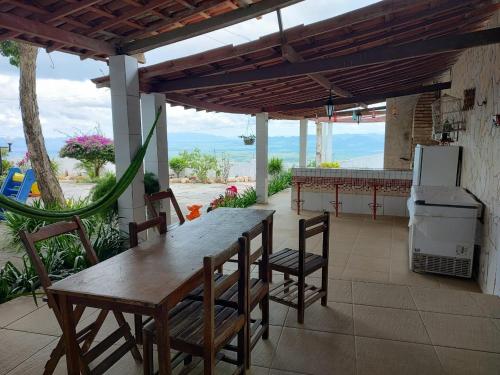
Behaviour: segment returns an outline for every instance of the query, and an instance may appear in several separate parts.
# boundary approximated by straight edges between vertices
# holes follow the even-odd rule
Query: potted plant
[[[253,145],[255,143],[256,137],[255,135],[251,134],[249,135],[241,135],[238,137],[242,138],[245,145]]]

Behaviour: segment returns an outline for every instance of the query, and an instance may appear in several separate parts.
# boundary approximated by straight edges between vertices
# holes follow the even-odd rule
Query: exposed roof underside
[[[428,40],[450,36],[472,32],[483,29],[488,19],[500,6],[497,2],[486,0],[387,0],[327,20],[305,26],[303,25],[263,37],[255,41],[235,46],[229,46],[139,69],[142,92],[164,92],[169,103],[202,110],[249,114],[266,111],[274,118],[290,118],[322,116],[325,112],[321,103],[326,102],[331,87],[340,110],[356,103],[367,104],[385,100],[387,94],[407,91],[430,82],[452,66],[460,52],[460,48],[450,48],[445,51],[430,53],[424,52]],[[281,78],[258,78],[264,71],[278,68],[282,71],[320,59],[321,63],[338,58],[345,60],[335,69],[308,74],[294,74]],[[396,47],[386,51],[392,53],[400,49],[411,53],[412,48],[400,48],[413,43],[421,54],[416,56],[383,61],[384,48]],[[357,64],[361,59],[378,55],[379,63]],[[109,86],[109,77],[101,77],[93,81],[100,86]],[[238,76],[250,78],[238,81]]]
[[[17,0],[0,0],[0,40],[15,40],[27,42],[46,48],[49,52],[56,50],[80,55],[85,58],[105,59],[110,56],[119,53],[135,54],[246,20],[302,0],[75,0],[39,0],[35,1]]]

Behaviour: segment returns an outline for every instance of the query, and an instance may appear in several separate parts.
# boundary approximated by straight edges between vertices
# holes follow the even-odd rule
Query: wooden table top
[[[110,301],[116,301],[150,307],[156,307],[169,299],[188,279],[200,277],[203,271],[203,257],[221,252],[236,242],[243,232],[251,230],[263,220],[270,218],[276,212],[272,210],[225,208],[219,208],[191,222],[187,222],[172,231],[124,252],[53,284],[49,289],[52,293]]]

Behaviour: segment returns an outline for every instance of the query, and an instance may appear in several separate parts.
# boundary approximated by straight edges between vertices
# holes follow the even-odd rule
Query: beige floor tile
[[[286,318],[289,307],[278,303],[273,301],[270,301],[269,309],[270,313],[269,322],[270,320],[270,325],[283,326]],[[252,312],[252,318],[260,319],[262,314],[260,308],[257,306]]]
[[[471,296],[481,308],[489,317],[494,318],[500,318],[500,297],[498,296],[486,294],[478,293],[471,293]]]
[[[295,309],[291,309],[288,314],[285,324],[286,327],[301,328],[320,331],[347,334],[353,334],[352,304],[333,302],[328,302],[328,306],[322,306],[318,301],[306,309],[305,314],[304,324],[299,324],[297,321],[297,313]]]
[[[392,272],[401,273],[405,273],[409,271],[409,263],[407,254],[406,256],[395,255],[391,253],[390,262],[390,271]]]
[[[369,257],[376,258],[386,258],[386,259],[390,258],[390,246],[373,246],[367,243],[368,244],[355,245],[352,251],[353,254]]]
[[[482,316],[486,314],[484,312],[472,297],[470,293],[461,291],[441,289],[411,287],[410,291],[416,304],[418,309],[424,311],[440,312],[445,313],[478,316]]]
[[[45,365],[50,356],[50,354],[57,343],[55,339],[54,341],[40,350],[9,372],[8,375],[15,375],[38,374],[42,374],[44,370]],[[63,375],[67,374],[66,368],[65,356],[59,362],[53,374],[54,375]]]
[[[51,336],[37,334],[25,332],[15,331],[4,329],[0,329],[0,374],[5,374],[16,367],[21,364],[27,359],[50,343],[56,339]]]
[[[329,301],[345,303],[352,303],[352,293],[351,282],[350,280],[346,280],[329,278],[328,287],[328,296],[327,300]],[[315,285],[319,287],[321,286],[321,278],[317,277],[306,277],[306,283]]]
[[[443,347],[436,347],[436,350],[443,367],[447,374],[460,375],[498,375],[500,372],[500,354],[475,351]]]
[[[355,370],[355,361],[354,340],[353,336],[284,327],[275,357],[272,364],[271,368],[288,371],[318,375],[333,374],[341,374],[345,375],[354,374]]]
[[[5,327],[15,321],[45,305],[45,303],[39,301],[37,306],[31,296],[24,297],[20,297],[2,304],[0,304],[0,327]]]
[[[358,375],[398,375],[443,374],[439,360],[433,347],[428,345],[387,340],[362,337],[355,337],[356,349],[356,363]]]
[[[9,325],[8,328],[22,331],[58,336],[62,334],[62,333],[59,325],[52,310],[46,305],[40,308]]]
[[[251,356],[251,361],[252,365],[264,367],[270,367],[275,354],[282,331],[282,327],[274,326],[270,326],[269,336],[268,340],[261,339],[257,344],[252,351]]]
[[[356,254],[352,254],[348,260],[346,268],[357,269],[367,271],[372,271],[388,273],[389,271],[389,264],[390,264],[388,259],[381,258],[377,258],[362,256]]]
[[[407,286],[363,282],[353,281],[352,289],[353,299],[353,303],[357,304],[387,307],[407,309],[411,309],[415,310],[416,308],[408,288]]]
[[[417,311],[398,309],[379,307],[360,305],[353,305],[354,329],[355,335],[362,336],[419,343],[430,344],[430,340],[423,323]]]
[[[500,332],[490,318],[446,314],[430,312],[421,312],[421,316],[431,339],[433,345],[444,346],[467,349],[500,353]]]
[[[440,287],[444,289],[461,290],[463,291],[476,292],[480,293],[481,291],[479,286],[475,280],[443,276],[437,276],[440,283]]]
[[[269,375],[306,375],[297,372],[283,371],[282,370],[270,369]]]
[[[406,285],[411,286],[428,287],[439,288],[440,286],[439,282],[436,277],[437,276],[416,273],[407,269],[403,272],[390,272],[390,282],[396,284]]]
[[[332,266],[345,267],[348,261],[351,254],[347,253],[332,253],[334,254],[329,254],[329,266]]]
[[[388,282],[390,273],[384,272],[370,271],[358,269],[348,268],[346,267],[342,275],[342,279],[349,280],[355,280],[373,282]]]

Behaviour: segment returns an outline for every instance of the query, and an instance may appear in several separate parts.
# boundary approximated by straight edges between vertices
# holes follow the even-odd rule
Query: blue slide
[[[8,173],[0,188],[0,194],[15,200],[19,202],[24,203],[27,201],[33,185],[36,181],[34,173],[32,169],[27,170],[22,181],[20,182],[14,181],[14,174],[17,173],[22,174],[21,170],[16,167],[10,168]],[[0,221],[4,218],[2,214],[3,210],[0,207]]]

